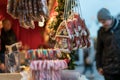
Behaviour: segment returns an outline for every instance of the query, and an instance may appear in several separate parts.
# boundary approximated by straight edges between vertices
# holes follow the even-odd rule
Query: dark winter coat
[[[104,73],[107,74],[120,74],[120,21],[116,19],[115,18],[112,26],[109,30],[105,31],[106,30],[102,27],[100,28],[98,32],[97,45],[96,61],[97,68],[103,68]]]
[[[2,34],[1,39],[1,43],[2,41],[1,48],[1,52],[0,53],[4,53],[5,51],[5,45],[10,45],[15,43],[16,42],[17,42],[16,36],[13,30],[11,29],[8,31],[4,31],[4,29],[2,29],[2,31],[1,36]]]

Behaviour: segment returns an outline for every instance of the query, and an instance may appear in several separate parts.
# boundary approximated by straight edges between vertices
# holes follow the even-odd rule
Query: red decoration
[[[35,49],[36,47],[37,49],[39,45],[43,46],[44,44],[43,35],[40,33],[45,30],[43,29],[45,28],[40,28],[36,25],[35,29],[33,30],[31,29],[27,30],[29,29],[25,29],[21,27],[20,26],[18,20],[13,19],[9,14],[7,14],[6,10],[7,4],[7,0],[0,0],[0,17],[2,14],[3,17],[11,20],[13,27],[12,27],[16,35],[18,40],[21,41],[22,41],[23,45],[29,45],[31,49],[32,48]]]

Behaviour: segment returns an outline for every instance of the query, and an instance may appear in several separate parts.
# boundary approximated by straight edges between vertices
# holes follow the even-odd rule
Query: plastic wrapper
[[[22,43],[20,42],[17,43],[15,43],[11,45],[7,45],[6,48],[5,60],[6,72],[12,73],[17,72],[21,71],[20,70],[19,66],[20,68],[20,54],[19,49],[22,45]]]
[[[14,0],[8,0],[7,8],[7,12],[11,15],[12,15],[13,9]]]
[[[18,3],[19,0],[14,0],[13,4],[14,2],[13,7],[12,18],[13,16],[16,20],[18,17],[19,12],[17,11],[19,11],[18,8],[19,10]]]
[[[46,18],[48,17],[49,13],[47,7],[47,1],[45,0],[41,0],[41,1],[43,5],[42,11],[43,10],[41,14]]]
[[[74,27],[73,20],[67,20],[67,25],[68,31],[70,35],[70,38],[74,40],[75,32],[74,31]]]
[[[74,40],[73,44],[74,44],[73,46],[73,50],[77,50],[78,49],[80,45],[80,41],[79,37],[75,37]]]
[[[69,38],[61,37],[57,37],[56,39],[56,43],[55,48],[59,48],[60,50],[64,52],[68,52],[69,53],[70,52],[72,48],[71,44],[71,40]]]
[[[30,65],[31,71],[32,69],[32,74],[33,80],[61,80],[61,70],[67,68],[67,64],[66,61],[62,60],[45,60],[43,61],[39,60],[37,61],[32,61]]]
[[[62,57],[61,51],[58,49],[34,49],[32,50],[28,50],[25,56],[27,60],[49,60],[53,59],[54,60],[58,59]]]
[[[57,30],[55,38],[56,39],[56,43],[55,48],[59,48],[63,51],[65,52],[68,51],[70,52],[72,50],[77,50],[79,48],[83,48],[88,47],[90,46],[89,35],[90,35],[89,31],[86,26],[85,21],[81,18],[79,14],[75,13],[71,13],[71,14],[68,18],[67,20],[62,21]]]
[[[5,62],[6,68],[6,72],[14,73],[15,72],[19,72],[20,71],[19,67],[20,65],[20,61],[19,63],[20,59],[20,55],[19,54],[21,53],[17,52],[13,52],[9,54],[5,54]]]

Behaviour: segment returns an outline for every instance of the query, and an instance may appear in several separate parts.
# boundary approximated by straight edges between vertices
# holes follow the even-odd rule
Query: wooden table
[[[0,73],[0,80],[21,80],[21,76],[22,77],[19,73]]]

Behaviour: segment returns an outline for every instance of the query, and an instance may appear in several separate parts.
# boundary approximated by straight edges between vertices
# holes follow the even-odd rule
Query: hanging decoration
[[[25,28],[27,29],[31,28],[32,29],[36,28],[35,27],[34,21],[43,22],[42,25],[39,26],[44,26],[44,19],[47,19],[49,14],[48,13],[47,1],[45,0],[8,0],[7,9],[8,14],[9,14],[15,19],[19,19],[20,25]]]
[[[71,36],[66,26],[66,21],[63,21],[59,26],[59,27],[56,33],[55,40],[56,38],[56,43],[55,48],[58,48],[65,52],[70,52],[72,48],[71,43],[71,38],[70,40]]]
[[[49,38],[50,48],[52,44],[52,49],[54,44],[55,46],[55,35],[58,28],[58,27],[63,20],[64,18],[64,11],[65,1],[68,1],[66,0],[57,0],[58,5],[57,6],[55,9],[55,11],[59,14],[55,15],[57,16],[52,19],[53,18],[51,17],[52,20],[50,22],[48,25],[48,26],[50,30],[48,31],[50,31],[49,34]],[[69,4],[68,11],[70,10],[70,6]],[[72,1],[70,0],[69,0],[70,2]]]
[[[90,36],[89,31],[86,26],[84,19],[83,20],[81,15],[83,14],[80,15],[81,11],[81,7],[79,2],[81,1],[78,0],[67,0],[65,1],[64,12],[64,19],[59,26],[56,33],[55,40],[56,38],[56,43],[55,48],[59,48],[63,50],[64,51],[68,50],[66,51],[71,52],[73,50],[77,50],[79,48],[83,48],[91,46],[90,45],[89,36],[89,34]],[[70,6],[70,10],[69,8]]]
[[[66,7],[65,3],[65,1],[68,1],[66,0],[57,0],[58,5],[55,9],[55,11],[59,14],[55,17],[54,17],[52,21],[50,21],[49,25],[48,23],[49,28],[49,32],[46,34],[49,34],[49,39],[48,40],[51,48],[51,44],[53,49],[54,44],[57,48],[57,45],[59,48],[60,46],[61,45],[58,46],[59,40],[60,39],[56,37],[56,38],[58,41],[58,43],[56,43],[55,39],[55,35],[57,31],[59,31],[60,28],[58,29],[59,26],[65,22],[66,21],[63,21],[65,16],[64,11],[65,7],[64,9],[65,6],[67,9],[68,11],[66,12],[70,12],[71,6],[71,2],[72,0],[68,0],[69,1],[68,7]],[[70,50],[70,48],[71,47],[72,47],[72,46],[68,47],[68,49],[60,49],[66,51],[62,53],[66,53],[67,52],[67,53],[70,57],[71,58],[69,62],[68,69],[73,69],[71,70],[75,69],[75,62],[74,64],[75,58],[72,57],[76,56],[73,54],[75,54],[75,50],[72,50],[71,53]],[[72,6],[76,7],[76,5],[75,0],[74,0],[73,1],[74,5]],[[64,58],[66,58],[66,55],[64,54],[61,56]],[[69,35],[67,39],[66,37],[67,40],[71,40],[70,39]],[[68,43],[69,42],[65,43],[65,44],[69,44]],[[65,27],[64,27],[65,29],[67,28]],[[70,52],[70,55],[69,53],[68,52]],[[66,33],[68,33],[67,31]],[[60,40],[62,40],[61,38]],[[52,20],[52,17],[51,18]],[[71,42],[70,44],[71,45]]]

